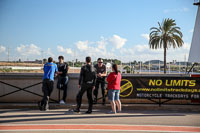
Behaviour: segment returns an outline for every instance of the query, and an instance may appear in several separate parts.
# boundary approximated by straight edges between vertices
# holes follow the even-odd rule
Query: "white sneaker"
[[[61,99],[60,104],[65,104],[64,100],[62,100]]]
[[[116,114],[116,112],[113,112],[112,110],[107,113],[109,114]]]

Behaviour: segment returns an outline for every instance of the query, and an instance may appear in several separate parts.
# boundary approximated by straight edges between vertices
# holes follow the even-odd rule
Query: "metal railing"
[[[1,81],[0,80],[0,84],[3,84],[17,89],[17,90],[1,95],[0,94],[0,98],[3,97],[16,93],[20,91],[24,91],[33,95],[40,96],[38,97],[42,97],[44,96],[33,92],[32,92],[26,89],[42,84],[42,82],[36,83],[32,85],[30,85],[26,87],[22,88],[8,83]],[[54,102],[58,102],[60,100],[56,100],[51,98],[49,99]]]

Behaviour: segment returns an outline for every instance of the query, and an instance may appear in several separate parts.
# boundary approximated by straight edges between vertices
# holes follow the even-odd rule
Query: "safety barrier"
[[[41,100],[42,94],[43,96],[42,89],[42,78],[43,74],[37,73],[0,73],[0,102],[3,103],[10,102],[8,103],[35,102]],[[160,99],[150,98],[143,98],[143,99],[135,97],[129,97],[132,95],[126,95],[131,92],[131,91],[126,88],[126,87],[130,87],[127,83],[124,87],[122,83],[121,89],[121,93],[122,101],[125,103],[156,103],[160,105],[167,102],[168,102],[174,99],[166,99],[158,98]],[[77,94],[79,90],[78,86],[77,88],[79,74],[71,73],[73,74],[69,74],[70,80],[69,79],[67,102],[70,103],[75,103],[76,94]],[[147,77],[147,78],[152,77],[163,77],[161,78],[170,77],[181,77],[188,78],[191,76],[189,75],[177,75],[171,74],[173,75],[122,75],[124,79],[129,79],[129,80],[133,78],[136,79]],[[59,102],[60,98],[60,92],[56,87],[57,80],[55,80],[54,85],[54,89],[52,94],[50,98],[51,102]],[[183,100],[179,101],[175,100],[174,101],[170,103],[178,104],[176,103],[190,104],[192,100]],[[83,97],[83,101],[87,102],[87,100],[86,96]],[[99,103],[101,103],[101,96],[99,93]],[[136,87],[135,83],[133,86]],[[62,90],[61,93],[62,95]]]

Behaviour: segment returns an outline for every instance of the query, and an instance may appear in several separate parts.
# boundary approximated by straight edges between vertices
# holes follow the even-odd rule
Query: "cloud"
[[[95,60],[100,57],[103,58],[112,58],[116,57],[113,50],[112,52],[109,48],[109,51],[107,51],[107,47],[108,45],[107,44],[109,43],[108,39],[107,39],[102,36],[101,38],[100,36],[100,40],[92,42],[93,41],[87,41],[89,40],[83,41],[79,41],[75,43],[75,44],[77,48],[78,52],[76,52],[75,56],[82,59],[83,61],[85,57],[86,56],[91,56],[93,60]]]
[[[148,45],[137,45],[136,44],[135,49],[137,52],[142,52],[146,51],[150,49]]]
[[[179,49],[190,50],[190,48],[191,44],[186,42],[187,43],[185,43],[182,45],[184,46]]]
[[[184,8],[170,9],[165,9],[164,12],[165,13],[178,12],[188,12],[189,10],[189,8],[184,7]]]
[[[88,49],[89,41],[87,40],[85,41],[79,41],[75,43],[78,49],[82,51],[87,50]]]
[[[49,47],[45,53],[49,56],[54,57],[55,56]]]
[[[163,58],[164,51],[163,49],[159,49],[153,50],[155,49],[150,49],[148,44],[134,44],[136,45],[132,45],[132,47],[128,48],[121,48],[118,53],[120,53],[121,54],[117,57],[121,57],[118,59],[121,59],[126,62],[137,60],[138,61],[143,61],[154,60],[163,60],[164,56]],[[190,43],[185,42],[183,46],[180,48],[172,49],[174,48],[169,48],[167,51],[167,62],[175,60],[180,61],[184,61],[185,59],[185,55],[189,56],[190,44]]]
[[[125,44],[127,40],[128,39],[122,38],[121,37],[117,35],[114,35],[108,39],[108,42],[112,44],[116,49],[118,49],[122,48]]]
[[[1,45],[0,46],[0,53],[6,52],[6,47],[5,47]]]
[[[114,49],[118,49],[122,48],[125,44],[125,42],[128,40],[124,38],[121,38],[121,37],[117,35],[113,35],[113,36],[107,39],[102,36],[99,41],[92,42],[87,40],[85,41],[79,41],[75,43],[76,46],[78,50],[82,51],[80,52],[87,51],[95,52],[104,51],[105,53],[107,45],[108,44],[110,44],[114,46],[112,49],[113,49],[112,53],[113,51],[114,53]],[[92,49],[93,51],[90,50]]]
[[[57,47],[57,51],[63,53],[65,53],[71,55],[73,54],[72,50],[69,48],[63,48],[63,46],[58,45]]]
[[[57,47],[57,51],[63,54],[65,54],[72,55],[68,57],[71,60],[76,58],[82,61],[84,61],[86,56],[90,56],[92,57],[92,61],[97,60],[99,57],[109,59],[118,59],[123,61],[124,62],[135,61],[133,60],[142,61],[155,60],[160,59],[158,60],[163,60],[163,49],[158,49],[156,50],[150,49],[148,44],[134,44],[129,47],[130,46],[124,44],[121,48],[117,49],[117,48],[110,45],[109,38],[100,37],[100,39],[96,41],[92,42],[88,41],[79,41],[73,44],[77,47],[74,52],[69,48],[64,48],[63,46],[59,45]],[[19,54],[14,56],[11,58],[22,59],[41,59],[41,56],[37,56],[37,55],[41,55],[41,49],[37,46],[33,44],[29,45],[21,45],[17,47],[17,54]],[[180,61],[184,61],[186,54],[188,57],[191,44],[187,42],[185,42],[183,46],[184,47],[174,49],[170,47],[167,51],[167,62],[174,60]],[[55,56],[53,52],[57,52],[56,51],[52,51],[50,48],[46,48],[48,49],[44,50],[44,55],[47,56],[47,55],[52,57],[55,58]],[[0,52],[6,52],[6,48],[4,46],[0,46]],[[4,61],[6,58],[6,56],[4,60],[1,56]],[[60,53],[56,53],[56,55],[58,54]],[[32,56],[27,56],[30,55]]]
[[[119,55],[115,54],[116,50],[118,50],[124,46],[127,39],[121,37],[117,35],[113,35],[113,36],[109,38],[105,38],[102,36],[101,35],[100,40],[92,42],[93,41],[87,41],[89,40],[83,41],[79,41],[75,43],[76,46],[79,52],[75,52],[77,53],[76,56],[80,58],[82,58],[86,56],[90,56],[94,59],[96,59],[100,57],[105,58],[117,58],[118,56]],[[111,44],[113,46],[111,46],[107,44]]]
[[[133,47],[123,47],[126,44],[120,45],[121,47],[111,47],[107,44],[111,44],[113,45],[113,42],[112,43],[110,42],[110,38],[114,39],[116,38],[113,34],[113,36],[107,39],[103,37],[98,41],[94,42],[86,41],[78,41],[76,44],[78,50],[76,55],[76,59],[77,58],[84,60],[85,56],[91,56],[93,60],[95,60],[99,57],[106,58],[116,58],[124,61],[128,61],[139,60],[144,61],[158,59],[163,60],[163,49],[158,49],[156,50],[150,49],[148,44],[135,44],[131,46]],[[171,61],[174,59],[179,60],[183,60],[182,58],[185,54],[189,53],[190,44],[189,43],[185,43],[182,48],[172,49],[174,48],[169,48],[167,51],[167,61]],[[140,35],[146,39],[148,39],[147,36],[149,34],[142,34]],[[80,47],[80,45],[83,46],[85,47]],[[125,43],[125,42],[126,41],[122,42]],[[114,46],[118,46],[116,45],[114,45]]]
[[[35,44],[25,45],[22,44],[16,48],[17,52],[22,55],[26,56],[33,55],[41,55],[41,49],[37,46]]]
[[[141,34],[141,38],[142,37],[145,39],[149,41],[149,34]]]
[[[104,49],[105,50],[106,49],[107,41],[104,37],[101,37],[101,40],[96,42],[98,46],[99,49]]]
[[[120,54],[124,55],[128,55],[131,56],[135,54],[135,52],[134,48],[121,48],[120,50]]]

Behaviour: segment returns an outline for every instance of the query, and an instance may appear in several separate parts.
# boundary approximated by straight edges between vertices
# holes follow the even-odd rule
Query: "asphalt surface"
[[[87,110],[82,108],[81,113],[75,113],[68,109],[52,109],[48,111],[44,112],[37,109],[0,109],[0,132],[6,132],[4,133],[13,132],[17,133],[19,132],[40,133],[44,132],[53,133],[63,133],[70,132],[75,133],[79,132],[83,133],[90,132],[134,132],[134,133],[139,132],[139,133],[154,132],[200,132],[200,112],[196,111],[195,112],[179,110],[133,110],[129,109],[127,110],[123,110],[122,113],[112,114],[107,113],[111,110],[108,108],[103,108],[93,110],[93,114],[83,114]],[[183,129],[187,127],[189,129]]]

